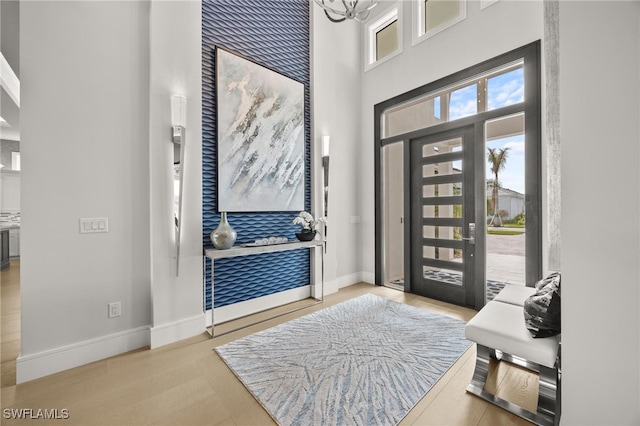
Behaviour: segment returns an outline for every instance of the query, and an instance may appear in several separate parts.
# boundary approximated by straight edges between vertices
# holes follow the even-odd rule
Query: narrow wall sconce
[[[324,204],[324,211],[325,223],[324,236],[326,241],[327,232],[328,206],[329,175],[329,154],[330,136],[325,134],[322,138],[322,164],[324,176]],[[326,242],[325,243],[325,253],[326,251]]]
[[[175,94],[171,96],[171,108],[172,130],[173,142],[178,144],[182,143],[184,135],[186,118],[186,98],[181,95]]]
[[[327,217],[328,213],[328,196],[329,174],[329,154],[330,136],[324,135],[322,138],[323,145],[322,146],[322,163],[324,175],[324,216]]]
[[[186,97],[175,94],[171,96],[171,113],[172,131],[173,153],[172,175],[174,184],[173,187],[175,239],[176,243],[176,276],[179,276],[179,268],[180,250],[183,190],[184,158],[186,128]]]

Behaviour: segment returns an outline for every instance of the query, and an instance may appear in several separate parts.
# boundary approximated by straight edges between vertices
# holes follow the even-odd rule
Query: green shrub
[[[525,214],[526,213],[522,212],[520,213],[514,217],[514,222],[520,225],[524,226],[525,224]]]

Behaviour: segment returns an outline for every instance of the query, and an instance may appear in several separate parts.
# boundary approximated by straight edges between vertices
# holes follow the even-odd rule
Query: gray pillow
[[[560,307],[560,272],[553,272],[535,284],[536,292],[524,301],[524,313],[525,323],[527,328],[534,338],[554,336],[560,334],[561,330]]]

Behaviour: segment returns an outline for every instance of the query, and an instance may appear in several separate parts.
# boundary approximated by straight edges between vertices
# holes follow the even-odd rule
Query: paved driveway
[[[512,284],[525,285],[525,235],[493,235],[489,234],[486,236],[487,258],[487,267],[486,274],[488,279]]]
[[[491,253],[507,255],[525,256],[525,233],[518,235],[497,235],[487,234],[486,239],[486,243],[487,253]]]

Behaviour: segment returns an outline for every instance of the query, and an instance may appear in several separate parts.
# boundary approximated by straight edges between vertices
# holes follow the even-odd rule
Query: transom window
[[[382,137],[390,137],[439,124],[445,122],[452,121],[484,112],[523,102],[524,98],[524,81],[523,62],[519,61],[474,78],[396,106],[388,109],[382,115]]]
[[[369,24],[365,25],[365,41],[367,48],[365,51],[365,71],[366,71],[388,60],[402,52],[402,24],[400,16],[401,1],[396,4],[382,13]]]
[[[398,37],[397,28],[398,24],[397,20],[395,20],[385,27],[376,32],[375,40],[376,48],[376,55],[375,60],[378,61],[392,54],[398,47]]]
[[[466,0],[414,0],[414,16],[413,43],[414,45],[450,27],[466,18]]]

